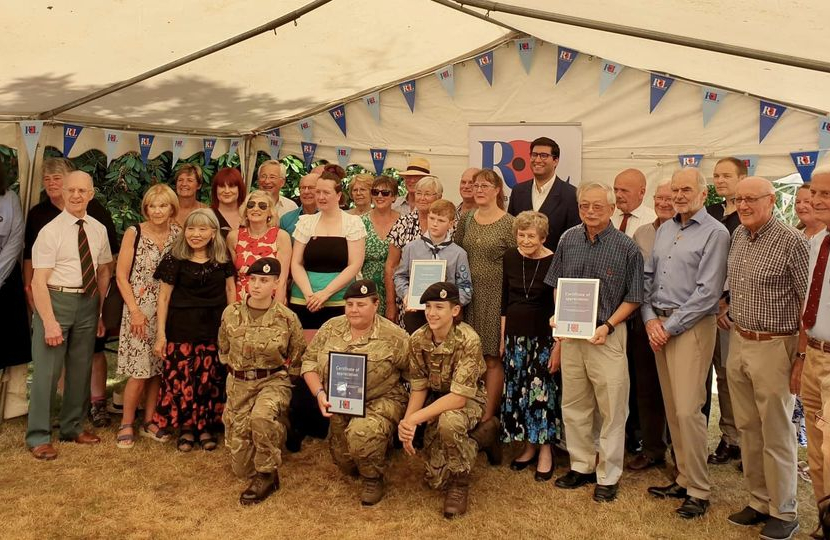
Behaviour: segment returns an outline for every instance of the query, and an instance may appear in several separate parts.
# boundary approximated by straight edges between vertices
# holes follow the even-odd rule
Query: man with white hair
[[[684,168],[673,175],[671,183],[672,202],[677,215],[657,230],[652,256],[645,261],[645,296],[641,311],[651,346],[654,352],[679,474],[675,482],[665,487],[650,487],[647,492],[656,497],[685,499],[676,511],[683,519],[704,516],[709,505],[710,485],[707,463],[707,422],[702,410],[706,400],[704,384],[710,369],[716,331],[716,317],[726,275],[726,263],[730,240],[729,233],[723,225],[707,213],[704,206],[708,189],[705,177],[695,168]]]
[[[257,176],[259,188],[270,193],[275,202],[278,213],[280,217],[293,210],[297,209],[298,205],[288,198],[280,196],[280,191],[285,184],[286,178],[285,166],[277,160],[269,160],[264,162],[259,166]]]

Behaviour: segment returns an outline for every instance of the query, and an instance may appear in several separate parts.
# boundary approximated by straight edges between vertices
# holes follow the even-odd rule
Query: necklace
[[[522,275],[523,277],[522,282],[525,298],[528,299],[529,297],[529,292],[532,288],[538,269],[540,265],[541,259],[537,259],[537,261],[531,281],[529,285],[530,286],[526,285],[525,266],[525,258],[523,254],[522,259]]]

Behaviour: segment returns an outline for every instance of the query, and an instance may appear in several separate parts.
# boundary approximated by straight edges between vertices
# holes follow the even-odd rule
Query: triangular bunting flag
[[[35,153],[44,121],[21,121],[20,125],[25,144],[28,154],[30,162],[34,160]]]
[[[452,97],[454,97],[454,90],[455,86],[454,81],[454,65],[449,65],[435,71],[435,75],[439,80],[444,88],[448,93]]]
[[[578,54],[578,51],[560,46],[558,48],[559,51],[557,61],[556,83],[558,84],[561,79],[571,66]]]
[[[515,40],[519,56],[526,73],[529,74],[531,67],[535,46],[535,38],[531,37],[523,38]]]
[[[313,137],[313,118],[307,118],[299,121],[298,126],[301,132],[302,136],[302,141],[306,141],[310,142]]]
[[[337,159],[340,166],[344,169],[346,169],[349,163],[351,151],[351,147],[337,147],[336,149]]]
[[[701,154],[689,154],[685,155],[679,155],[678,158],[681,167],[690,167],[699,168],[703,155]]]
[[[711,119],[717,111],[723,99],[727,94],[728,92],[717,88],[705,86],[701,88],[702,94],[702,102],[703,124],[705,128]]]
[[[771,130],[787,109],[785,106],[762,100],[759,103],[760,120],[759,125],[759,143],[763,141]]]
[[[83,126],[67,124],[64,127],[64,135],[63,156],[68,159],[69,154],[81,132],[83,130]]]
[[[610,86],[624,68],[624,65],[607,60],[603,60],[601,66],[599,92],[601,96]]]
[[[651,72],[650,99],[650,113],[652,113],[668,91],[675,79],[669,77],[657,75]]]
[[[230,140],[228,154],[228,161],[230,161],[236,154],[241,141],[239,138],[234,138]]]
[[[380,112],[379,108],[380,104],[380,92],[375,92],[363,97],[364,102],[368,108],[370,113],[376,122],[380,124]]]
[[[179,159],[184,145],[185,139],[184,137],[176,137],[173,139],[172,154],[172,161],[171,168],[175,167],[176,164]]]
[[[155,135],[149,134],[139,134],[138,137],[140,152],[141,159],[142,163],[146,166],[149,155],[149,153],[153,143]]]
[[[412,113],[414,113],[415,102],[416,80],[412,80],[403,82],[399,86]]]
[[[384,165],[387,154],[387,149],[370,149],[370,153],[375,167],[376,173],[378,175],[382,174],[384,169]]]
[[[346,129],[346,123],[345,106],[346,105],[342,104],[329,110],[330,114],[340,129],[344,136],[347,134]]]
[[[106,148],[107,164],[108,167],[113,159],[114,159],[118,144],[120,143],[120,133],[116,131],[108,130],[104,130]]]
[[[823,156],[826,151],[830,150],[830,116],[819,118],[819,160]]]
[[[216,139],[214,138],[203,138],[204,159],[204,163],[206,167],[210,164],[212,153],[215,147]]]
[[[747,168],[747,172],[748,176],[754,176],[758,163],[759,159],[759,155],[737,155],[736,158],[742,161]]]
[[[279,135],[279,130],[274,129],[266,133],[269,144],[269,153],[272,160],[278,160],[279,158],[281,147],[283,143],[283,139]]]
[[[490,86],[493,84],[493,67],[494,55],[493,51],[488,51],[476,57],[476,63]]]
[[[316,143],[308,142],[304,142],[301,144],[305,167],[305,168],[310,169],[316,151],[317,145]]]
[[[809,182],[811,178],[812,173],[816,166],[818,159],[818,151],[808,151],[804,152],[794,152],[790,154],[793,161],[801,177],[804,182]]]

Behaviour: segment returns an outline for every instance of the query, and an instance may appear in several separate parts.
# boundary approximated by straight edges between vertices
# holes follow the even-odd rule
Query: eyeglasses
[[[371,195],[376,197],[379,196],[387,197],[391,195],[392,191],[391,190],[371,189]]]
[[[492,188],[495,188],[495,186],[491,184],[487,183],[483,183],[485,184],[473,184],[471,188],[475,191],[485,191]]]
[[[608,205],[594,204],[583,203],[578,205],[578,209],[581,211],[585,211],[592,210],[596,212],[599,212],[606,209]]]
[[[759,197],[735,197],[735,204],[737,205],[742,203],[746,203],[748,205],[752,205],[766,197],[772,196],[770,195],[764,195]]]
[[[432,197],[436,196],[436,192],[429,192],[415,191],[415,196],[418,197]]]
[[[261,181],[264,180],[269,180],[275,182],[280,180],[284,178],[283,177],[276,175],[261,175],[257,178]]]
[[[539,159],[546,160],[553,157],[552,154],[548,153],[531,152],[530,155],[531,159]]]
[[[658,203],[671,203],[672,199],[672,197],[668,196],[654,196],[654,201]]]
[[[63,188],[63,191],[67,193],[71,196],[78,195],[85,196],[93,192],[94,190],[87,189],[83,188]]]
[[[245,205],[247,209],[252,209],[258,206],[259,209],[264,211],[268,209],[270,205],[266,202],[261,201],[257,203],[258,202],[252,201],[247,201],[249,202]]]

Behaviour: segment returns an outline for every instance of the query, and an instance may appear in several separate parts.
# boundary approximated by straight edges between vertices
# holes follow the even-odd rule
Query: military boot
[[[469,473],[460,473],[458,474],[452,474],[449,479],[445,496],[443,509],[444,517],[448,519],[462,515],[467,512],[469,487]]]
[[[364,506],[371,506],[379,502],[383,498],[384,492],[384,481],[382,476],[374,478],[361,477],[361,482],[362,486],[361,493],[361,504]]]
[[[470,432],[469,436],[477,442],[480,450],[484,451],[490,464],[494,466],[500,465],[502,461],[502,446],[499,437],[501,430],[500,422],[497,417],[493,417],[483,423],[481,422]]]
[[[265,500],[274,492],[279,489],[279,478],[277,470],[271,473],[263,473],[257,472],[248,487],[240,496],[240,503],[244,505],[250,505],[257,504]]]

